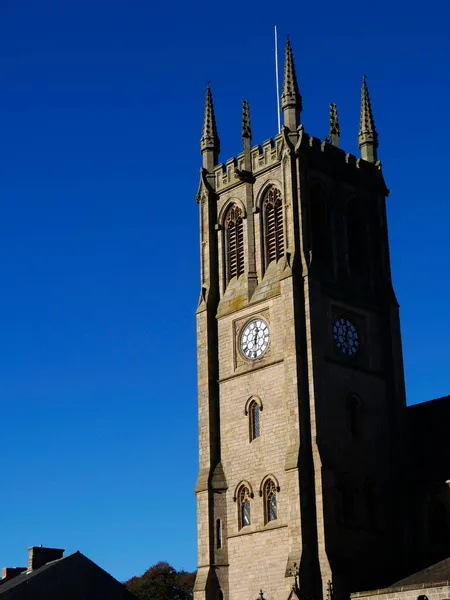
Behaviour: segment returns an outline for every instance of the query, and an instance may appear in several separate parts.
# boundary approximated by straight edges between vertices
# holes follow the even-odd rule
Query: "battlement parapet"
[[[361,183],[374,186],[378,185],[385,186],[380,163],[373,164],[355,156],[332,144],[327,140],[323,141],[316,137],[312,136],[301,130],[295,149],[296,153],[305,156],[312,165],[316,165],[321,171],[331,175],[342,176],[349,181],[357,181]],[[280,163],[284,141],[281,133],[272,139],[267,139],[260,145],[253,145],[250,151],[251,155],[252,175],[255,176]],[[237,157],[233,157],[215,167],[213,172],[216,193],[220,193],[241,183],[246,180],[243,176],[244,170],[244,152],[240,152]]]
[[[267,139],[260,145],[251,146],[251,162],[253,175],[257,175],[261,172],[279,163],[281,159],[282,139],[282,135],[280,134],[271,139]],[[225,164],[221,163],[214,168],[215,191],[219,193],[241,182],[242,180],[239,173],[244,170],[244,154],[242,151],[238,156],[228,159]]]
[[[381,169],[381,163],[378,162],[374,164],[360,158],[356,158],[353,154],[347,153],[342,149],[331,144],[329,140],[321,141],[318,137],[310,136],[302,130],[296,146],[296,152],[300,155],[304,155],[312,166],[316,166],[319,170],[332,176],[337,176],[345,179],[349,182],[356,182],[361,185],[382,187],[386,191],[387,191]]]

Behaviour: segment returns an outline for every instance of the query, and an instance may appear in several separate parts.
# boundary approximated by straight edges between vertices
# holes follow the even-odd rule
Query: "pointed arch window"
[[[379,503],[377,500],[377,489],[375,484],[372,480],[368,479],[364,482],[363,495],[365,501],[366,517],[366,528],[369,530],[373,530],[377,529],[378,525],[378,507]]]
[[[265,244],[265,264],[266,268],[272,261],[278,261],[284,254],[284,235],[283,212],[281,193],[277,188],[271,187],[266,194],[263,203],[263,212]]]
[[[341,484],[342,512],[342,520],[345,525],[350,526],[355,525],[356,512],[355,491],[352,486],[347,477]]]
[[[365,225],[365,216],[362,209],[361,199],[353,198],[348,202],[346,210],[347,253],[348,255],[348,264],[350,273],[364,273],[369,268],[368,259],[367,233]]]
[[[325,194],[321,186],[316,184],[312,189],[310,195],[311,245],[313,261],[317,260],[323,263],[331,263],[331,233],[329,213]]]
[[[240,529],[251,524],[251,504],[250,502],[251,496],[249,488],[246,486],[242,486],[239,490],[237,501],[238,503],[238,517],[239,529]]]
[[[244,271],[244,245],[243,224],[242,211],[237,205],[233,204],[228,210],[225,220],[225,234],[226,256],[226,277],[227,283],[234,277],[239,277]]]
[[[351,438],[354,439],[358,438],[361,434],[361,401],[359,397],[352,393],[347,400],[347,412],[348,428]]]
[[[254,399],[249,406],[249,416],[250,438],[250,442],[259,437],[261,433],[260,426],[260,406]]]
[[[273,521],[277,519],[277,487],[272,479],[267,479],[263,487],[264,510],[265,520],[266,523]]]

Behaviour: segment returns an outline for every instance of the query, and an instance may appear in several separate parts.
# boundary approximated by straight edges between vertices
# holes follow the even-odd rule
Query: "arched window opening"
[[[238,505],[239,529],[240,529],[251,524],[251,513],[250,498],[251,498],[249,489],[245,486],[242,486],[239,491],[238,500]]]
[[[378,496],[378,489],[376,484],[373,481],[369,480],[365,483],[364,489],[364,493],[366,509],[367,521],[367,529],[372,530],[377,530],[380,526],[381,522],[380,515],[380,504]]]
[[[277,519],[277,488],[274,482],[269,478],[264,485],[263,492],[264,504],[265,522],[267,523],[273,521]]]
[[[232,205],[229,209],[226,216],[225,223],[226,260],[226,263],[227,283],[234,277],[239,277],[244,271],[244,245],[243,226],[242,211],[238,206]]]
[[[355,439],[359,437],[361,432],[360,416],[361,408],[361,402],[359,398],[355,395],[350,395],[347,401],[347,409],[348,427],[351,439]]]
[[[368,258],[367,235],[365,224],[365,220],[360,199],[353,198],[348,204],[346,211],[347,248],[348,256],[348,261],[350,272],[357,273],[364,273],[368,266]]]
[[[260,437],[260,407],[256,401],[252,401],[249,408],[249,414],[250,436],[250,442],[254,440],[255,438]]]
[[[329,224],[329,214],[326,199],[323,190],[317,185],[311,189],[310,200],[311,230],[311,239],[312,255],[313,261],[317,260],[323,263],[329,263],[331,259],[331,232]]]
[[[222,547],[222,529],[221,520],[217,518],[216,525],[216,543],[217,549],[221,549]]]
[[[283,214],[283,209],[281,195],[280,191],[276,187],[271,187],[266,194],[263,204],[263,211],[265,239],[265,266],[267,267],[270,262],[279,260],[284,254],[284,237]]]
[[[355,490],[349,481],[346,479],[341,482],[342,515],[342,519],[343,523],[347,526],[351,526],[355,524],[356,514],[356,503]]]

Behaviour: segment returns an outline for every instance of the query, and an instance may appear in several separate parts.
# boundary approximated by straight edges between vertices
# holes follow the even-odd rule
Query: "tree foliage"
[[[128,590],[140,600],[191,600],[193,597],[193,589],[196,572],[176,571],[168,562],[159,562],[152,566],[140,576],[135,576],[128,580],[125,584]]]

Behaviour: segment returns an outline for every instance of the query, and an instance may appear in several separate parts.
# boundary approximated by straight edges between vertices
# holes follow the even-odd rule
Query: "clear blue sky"
[[[177,568],[193,569],[196,565],[195,479],[197,474],[195,312],[199,289],[198,260],[198,215],[195,200],[200,162],[199,148],[206,81],[211,78],[224,160],[240,152],[240,110],[243,97],[250,101],[255,144],[276,133],[272,30],[277,22],[281,36],[291,36],[304,103],[303,122],[308,133],[323,137],[328,129],[328,102],[338,102],[343,148],[356,154],[361,75],[366,72],[380,140],[380,155],[391,194],[388,205],[394,283],[401,307],[408,402],[413,403],[450,393],[449,344],[449,167],[450,49],[448,0],[426,2],[302,2],[278,3],[152,2],[141,0],[0,0],[0,260],[2,291],[0,297],[1,522],[0,567],[26,564],[26,546],[41,544],[81,550],[121,580],[140,573],[157,560],[168,560]]]

